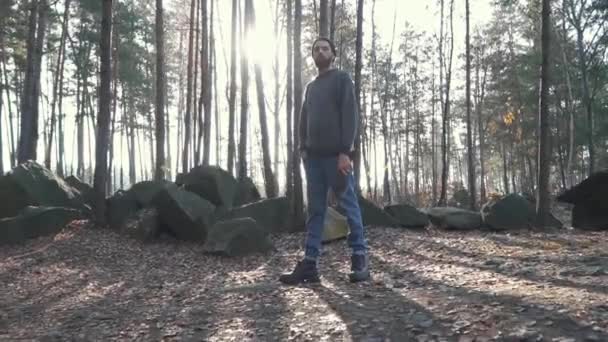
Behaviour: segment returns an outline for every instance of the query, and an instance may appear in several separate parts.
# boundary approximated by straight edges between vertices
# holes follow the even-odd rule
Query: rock
[[[349,228],[346,217],[342,215],[332,207],[328,207],[326,213],[324,223],[324,228],[322,238],[322,242],[326,243],[332,241],[342,239],[347,237],[349,233]]]
[[[56,234],[72,221],[77,219],[82,218],[82,213],[76,209],[60,207],[42,207],[26,206],[17,216],[8,218],[0,219],[0,245],[22,243],[29,239]]]
[[[482,224],[481,213],[452,207],[436,207],[428,210],[427,214],[432,224],[442,229],[467,230],[479,229]]]
[[[233,202],[233,206],[240,206],[251,203],[261,200],[260,194],[252,179],[246,176],[244,179],[238,181],[237,191],[234,198]]]
[[[363,223],[364,226],[373,226],[396,227],[401,224],[396,219],[370,201],[366,199],[359,195],[359,204],[361,211]]]
[[[84,200],[80,193],[63,180],[41,165],[34,161],[28,161],[15,167],[4,176],[0,178],[0,197],[3,201],[0,205],[0,218],[5,217],[12,217],[16,216],[27,206],[63,207],[76,209],[81,211],[86,214],[90,214],[90,207],[86,206]]]
[[[107,211],[106,214],[109,226],[113,229],[119,230],[128,218],[136,213],[138,209],[138,204],[134,193],[122,190],[118,190],[112,197],[106,199],[106,207]]]
[[[506,196],[498,200],[489,202],[484,205],[481,210],[483,222],[492,228],[498,230],[508,230],[529,228],[533,223],[535,215],[535,211],[528,200],[521,195],[513,193]]]
[[[238,182],[231,174],[217,166],[198,166],[191,169],[189,173],[180,175],[176,180],[177,185],[184,185],[185,189],[196,194],[209,201],[216,206],[221,206],[229,209],[233,207],[235,198],[238,190]]]
[[[428,216],[411,205],[405,204],[398,204],[396,205],[390,205],[385,207],[384,209],[387,213],[393,217],[399,222],[401,226],[409,228],[422,228],[428,225],[429,221]]]
[[[93,205],[95,200],[94,195],[94,190],[92,186],[84,182],[74,175],[72,175],[66,178],[65,177],[65,182],[75,189],[79,191],[81,195],[84,199],[86,203],[91,206]]]
[[[161,233],[161,225],[158,212],[155,208],[146,208],[138,211],[133,215],[124,221],[121,228],[121,232],[141,241],[148,242],[153,240],[159,237]]]
[[[225,255],[230,257],[243,256],[259,253],[265,253],[271,251],[273,248],[272,244],[268,237],[268,233],[263,229],[259,227],[255,220],[251,218],[238,218],[225,221],[217,222],[209,229],[209,233],[205,244],[203,248],[208,253]]]
[[[147,208],[152,207],[152,201],[160,191],[168,187],[177,188],[175,184],[168,181],[144,181],[133,184],[128,191],[133,194],[135,199],[137,203],[138,209]]]
[[[608,170],[605,170],[595,173],[577,185],[565,191],[557,197],[557,201],[573,204],[574,206],[572,213],[572,227],[587,230],[608,230],[608,198],[605,196],[608,192]]]
[[[289,219],[289,203],[287,197],[276,197],[278,198],[266,199],[238,207],[233,208],[227,211],[220,208],[216,214],[216,220],[227,220],[237,218],[242,218],[249,217],[255,220],[261,228],[270,233],[279,233],[287,231]]]
[[[165,224],[176,237],[181,240],[197,242],[204,242],[209,228],[213,222],[213,214],[215,207],[208,201],[191,192],[170,186],[168,186],[159,191],[152,201],[152,205],[156,208],[159,214],[161,222]]]

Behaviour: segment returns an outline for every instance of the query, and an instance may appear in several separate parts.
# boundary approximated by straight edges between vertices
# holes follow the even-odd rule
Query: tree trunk
[[[154,179],[158,181],[163,180],[165,176],[165,115],[164,111],[165,107],[165,85],[164,80],[165,76],[164,67],[164,36],[163,13],[163,0],[156,0],[156,25],[155,29],[156,33],[156,114],[155,120],[156,128],[156,157],[155,159],[156,163]]]
[[[435,73],[435,62],[433,59],[432,66],[432,76],[431,80],[432,96],[432,109],[431,132],[431,154],[432,178],[432,182],[431,186],[432,190],[432,203],[434,206],[437,202],[437,171],[436,148],[436,118],[435,120],[436,112],[436,103],[437,101],[436,96]]]
[[[118,50],[117,45],[119,40],[118,37],[118,30],[114,29],[112,32],[112,72],[112,112],[109,145],[108,175],[107,188],[107,193],[112,193],[115,180],[114,163],[114,153],[115,141],[116,123],[118,104]],[[122,150],[120,153],[122,157]]]
[[[469,0],[465,0],[466,8],[466,85],[466,107],[467,115],[466,113],[467,139],[468,174],[468,182],[470,202],[469,206],[471,210],[476,210],[477,205],[476,200],[476,185],[475,170],[472,131],[471,108],[471,84],[470,80],[471,78],[470,73],[471,69],[470,38],[470,13]]]
[[[279,54],[280,48],[278,43],[274,51],[273,71],[274,75],[274,112],[273,110],[274,118],[274,149],[273,153],[274,159],[275,182],[279,177],[280,143],[280,109],[281,105],[280,84],[280,71]],[[273,30],[275,37],[279,38],[279,10],[280,2],[276,1],[274,26]],[[278,183],[276,182],[275,187],[277,194],[280,192]]]
[[[0,61],[2,63],[0,73],[3,72],[5,81],[7,85],[5,89],[7,98],[8,118],[9,131],[10,137],[9,135],[10,143],[9,141],[10,155],[10,164],[12,169],[16,163],[16,154],[14,133],[13,122],[13,117],[11,100],[9,86],[9,81],[8,74],[6,70],[6,61],[4,58],[6,54],[4,45],[1,45],[1,52],[3,57]]]
[[[192,123],[192,131],[191,136],[192,146],[191,157],[193,162],[193,166],[197,166],[199,163],[199,152],[200,144],[198,144],[197,133],[199,128],[198,125],[198,121],[201,120],[202,108],[198,106],[202,101],[197,97],[198,85],[198,75],[200,67],[199,66],[199,60],[202,60],[199,53],[200,37],[200,21],[199,23],[200,16],[201,0],[197,0],[195,12],[195,26],[194,49],[194,61],[193,68],[194,66],[193,83],[192,98],[193,104],[192,108],[193,112]]]
[[[294,109],[293,104],[293,60],[293,20],[292,1],[286,1],[287,19],[287,32],[286,36],[287,40],[287,58],[286,107],[286,119],[287,123],[286,127],[287,147],[286,183],[286,197],[293,203],[293,190],[294,185],[293,180],[293,165],[294,161],[293,156],[293,113]]]
[[[19,164],[31,158],[30,152],[31,148],[30,146],[32,138],[31,135],[31,127],[33,118],[32,107],[33,77],[34,73],[35,53],[34,48],[36,41],[36,31],[37,23],[36,19],[38,15],[38,0],[30,0],[30,12],[28,20],[28,37],[26,43],[26,68],[23,84],[21,106],[21,123],[18,150],[18,162]]]
[[[331,3],[329,11],[329,38],[332,42],[333,41],[336,34],[336,0],[331,0]],[[362,8],[363,6],[364,5],[360,2],[361,0],[357,2],[357,11],[358,11],[358,7],[360,3]],[[358,12],[357,13],[358,16]]]
[[[128,127],[130,130],[130,134],[128,135],[129,139],[129,167],[129,181],[131,185],[136,184],[136,161],[135,154],[136,156],[135,133],[136,133],[135,128],[135,116],[134,107],[131,99],[130,101],[128,121]],[[128,115],[124,111],[123,116]]]
[[[203,93],[204,115],[204,121],[202,129],[204,138],[203,147],[203,165],[209,165],[211,140],[211,101],[212,95],[211,78],[210,45],[211,40],[209,36],[209,26],[213,25],[212,21],[207,19],[207,0],[203,0],[203,8],[202,12],[203,18],[203,44],[202,53],[204,58],[203,63],[203,71],[202,69],[203,79],[202,88],[204,89]]]
[[[320,14],[320,27],[319,36],[322,37],[329,37],[329,26],[328,5],[328,0],[320,0],[320,10],[319,8]]]
[[[295,94],[294,99],[295,110],[294,113],[294,127],[298,126],[300,118],[300,110],[302,106],[302,98],[303,94],[302,83],[302,67],[301,44],[302,8],[301,0],[295,0],[294,23],[294,91]],[[305,223],[303,204],[302,179],[300,169],[300,161],[298,148],[300,144],[300,138],[299,129],[294,129],[294,147],[292,151],[293,155],[294,189],[294,195],[292,203],[292,214],[293,222],[292,227],[295,228],[303,227]]]
[[[237,69],[236,61],[237,39],[237,8],[238,4],[237,0],[232,0],[232,18],[231,41],[231,47],[230,58],[231,62],[230,67],[230,79],[229,102],[229,121],[228,144],[228,161],[227,165],[229,173],[234,174],[234,165],[236,148],[235,143],[235,125],[236,85],[236,67]]]
[[[189,151],[191,135],[192,105],[193,89],[192,89],[193,57],[194,24],[195,16],[196,0],[191,0],[190,17],[189,38],[188,51],[187,76],[186,113],[185,111],[184,126],[184,142],[182,154],[182,172],[186,174],[189,170]]]
[[[447,186],[449,174],[449,139],[451,136],[451,132],[449,120],[450,106],[450,95],[451,75],[452,59],[454,46],[453,27],[453,10],[454,0],[451,0],[450,5],[450,50],[448,58],[448,65],[445,66],[446,70],[445,102],[443,108],[443,114],[442,123],[443,127],[442,132],[442,156],[443,160],[442,173],[442,188],[439,202],[443,205],[447,205]]]
[[[264,175],[266,195],[267,198],[273,198],[277,196],[276,181],[272,169],[272,165],[270,155],[269,138],[268,134],[266,108],[261,65],[256,61],[254,66],[255,72],[257,95],[262,145],[262,153],[264,169]],[[253,29],[256,25],[255,9],[252,0],[247,0],[249,20],[249,29]]]
[[[502,167],[503,165],[503,186],[505,194],[509,194],[509,186],[508,171],[507,156],[507,152],[506,148],[505,143],[503,140],[501,143],[502,156],[503,160]]]
[[[593,139],[595,128],[594,119],[592,109],[592,101],[589,88],[587,64],[585,53],[585,49],[583,41],[583,30],[577,27],[577,48],[580,70],[581,68],[582,81],[583,103],[587,116],[587,140],[589,155],[589,176],[593,174],[595,169],[595,148]]]
[[[95,213],[97,222],[102,228],[106,223],[105,206],[106,180],[108,171],[107,162],[107,158],[109,139],[110,110],[111,96],[111,80],[112,76],[111,69],[111,43],[112,21],[112,0],[104,0],[102,4],[101,32],[100,45],[100,74],[99,111],[97,127],[98,127],[96,143],[96,162],[94,178],[95,206]]]
[[[29,28],[27,45],[26,76],[24,88],[23,92],[21,130],[18,154],[18,162],[22,163],[30,159],[35,160],[37,153],[39,104],[41,64],[48,11],[47,0],[40,0],[39,2],[32,0],[29,21]],[[38,21],[36,25],[36,18]]]
[[[477,118],[479,137],[479,149],[480,171],[480,203],[486,203],[486,188],[485,179],[486,175],[485,164],[485,128],[483,124],[482,110],[485,96],[485,88],[487,72],[487,65],[484,65],[482,82],[479,75],[480,70],[481,56],[479,56],[476,65],[476,91],[478,95],[477,97],[476,106]]]
[[[221,128],[220,124],[219,103],[218,98],[217,75],[217,59],[215,39],[214,28],[214,1],[212,0],[211,11],[211,22],[210,29],[211,49],[212,52],[211,57],[211,73],[213,80],[212,80],[214,91],[213,90],[214,103],[215,127],[216,149],[216,165],[219,166],[221,165],[221,151],[222,147],[221,142]]]
[[[539,168],[536,209],[538,227],[544,227],[547,225],[550,212],[549,184],[550,170],[550,134],[549,117],[548,98],[550,70],[550,36],[551,32],[550,15],[550,0],[542,0],[542,29],[541,33],[542,51],[541,77],[539,115],[539,128],[538,163]]]
[[[249,80],[249,68],[248,51],[246,51],[245,42],[247,41],[247,37],[249,26],[247,23],[249,19],[248,1],[245,1],[245,8],[244,18],[245,24],[241,31],[241,36],[240,45],[241,49],[240,60],[241,82],[241,98],[240,108],[241,112],[240,123],[239,149],[238,153],[239,157],[238,178],[242,180],[247,176],[247,171],[248,167],[247,162],[247,144],[248,136],[247,132],[248,128],[249,102],[248,104]]]
[[[357,108],[360,114],[359,116],[358,133],[355,137],[355,141],[354,166],[355,186],[357,193],[361,192],[360,180],[361,176],[361,130],[363,119],[363,115],[361,115],[361,89],[362,53],[363,31],[362,32],[363,22],[363,0],[357,0],[357,7],[356,49],[355,72],[355,93],[357,104]],[[333,37],[334,26],[333,28],[335,12],[335,0],[332,0],[332,35]]]
[[[45,152],[45,166],[50,169],[51,165],[52,142],[53,142],[54,131],[56,124],[56,106],[58,94],[58,88],[59,80],[62,76],[61,72],[65,51],[65,42],[67,31],[67,24],[69,17],[69,10],[70,0],[66,0],[65,3],[61,37],[59,50],[57,54],[57,61],[55,74],[54,76],[52,93],[53,95],[51,107],[51,113],[49,135],[47,148]]]

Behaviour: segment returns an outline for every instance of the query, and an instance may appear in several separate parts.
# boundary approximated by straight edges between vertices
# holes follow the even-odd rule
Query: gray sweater
[[[358,112],[352,79],[346,72],[336,69],[332,69],[326,73],[318,76],[307,85],[301,111],[299,126],[301,142],[299,148],[311,156],[325,157],[338,155],[340,153],[348,154],[352,151],[358,123]]]

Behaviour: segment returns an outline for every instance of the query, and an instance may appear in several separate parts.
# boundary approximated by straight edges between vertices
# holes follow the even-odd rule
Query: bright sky
[[[439,28],[438,2],[419,0],[376,0],[376,29],[380,38],[380,44],[390,44],[394,16],[397,20],[396,27],[396,37],[400,35],[406,21],[413,25],[415,29],[433,32]],[[274,0],[254,0],[257,19],[257,33],[247,42],[247,50],[254,53],[251,57],[261,62],[264,71],[265,89],[267,98],[271,143],[274,144],[273,137],[274,121],[272,117],[274,80],[272,65],[276,48],[280,48],[282,70],[284,70],[285,37],[284,32],[278,41],[273,38]],[[224,66],[224,58],[229,59],[229,55],[224,57],[223,52],[230,53],[230,35],[231,1],[216,0],[220,11],[216,15],[217,58],[219,63],[218,80],[222,136],[227,136],[228,111],[224,91],[228,72]],[[252,67],[250,77],[250,123],[251,127],[250,142],[258,151],[259,135],[255,133],[259,126],[255,81]],[[464,50],[464,1],[456,1],[455,6],[454,28],[456,36],[454,57]],[[483,25],[491,16],[491,5],[489,0],[471,0],[472,28],[478,25]],[[75,151],[75,142],[73,134],[73,120],[75,109],[75,104],[65,100],[70,123],[66,126],[66,159],[69,164]],[[366,0],[364,19],[364,49],[370,47],[372,1]],[[171,168],[175,167],[177,140],[177,132],[174,125],[171,132],[172,137],[171,146],[173,158]],[[4,163],[7,170],[8,160],[8,144],[6,124],[6,115],[3,115],[3,131],[5,144]],[[140,143],[142,157],[141,160],[150,168],[148,143]],[[120,156],[126,171],[128,170],[128,160],[126,150],[126,142],[123,142],[124,147],[122,152],[116,150],[116,155]],[[250,161],[250,166],[257,181],[261,181],[261,165]],[[43,78],[43,92],[50,94],[50,81]],[[42,163],[44,155],[41,132],[39,144],[39,159]],[[176,122],[177,114],[176,107],[171,107],[170,113],[173,126]],[[224,140],[222,148],[221,163],[225,165],[226,142]],[[454,69],[461,69],[463,61],[454,58]],[[356,9],[356,0],[344,0],[351,8]],[[212,146],[211,162],[216,162],[215,146]],[[90,151],[94,152],[94,147],[85,146],[85,155]],[[120,149],[120,139],[116,137],[115,148]],[[46,102],[41,109],[45,114],[48,109]],[[308,42],[303,42],[303,51],[307,51]],[[280,143],[282,157],[284,154],[284,143]],[[174,4],[169,0],[165,5],[173,8]],[[281,170],[279,174],[281,185],[284,177]],[[6,97],[3,93],[4,99],[4,113],[6,113]],[[448,13],[449,0],[446,0],[446,17]],[[303,0],[303,5],[307,6],[310,0]],[[281,119],[286,111],[283,107],[281,111]],[[239,105],[236,112],[240,114]],[[215,142],[215,135],[211,138]],[[214,126],[211,132],[215,132]],[[136,156],[138,163],[140,159]]]

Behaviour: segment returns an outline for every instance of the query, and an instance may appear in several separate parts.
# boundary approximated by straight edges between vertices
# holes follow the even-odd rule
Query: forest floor
[[[0,249],[0,340],[79,341],[135,340],[152,341],[524,341],[608,341],[608,232],[583,232],[567,229],[543,233],[526,231],[503,234],[480,232],[461,233],[430,230],[419,231],[385,228],[368,229],[373,281],[357,284],[348,283],[349,261],[348,250],[344,241],[325,245],[321,266],[322,284],[313,286],[289,287],[280,285],[277,278],[280,273],[290,270],[301,255],[302,233],[273,238],[278,250],[271,255],[234,259],[204,255],[201,246],[167,241],[144,245],[112,232],[93,229],[83,221],[75,223],[53,238],[40,238],[22,246]]]

